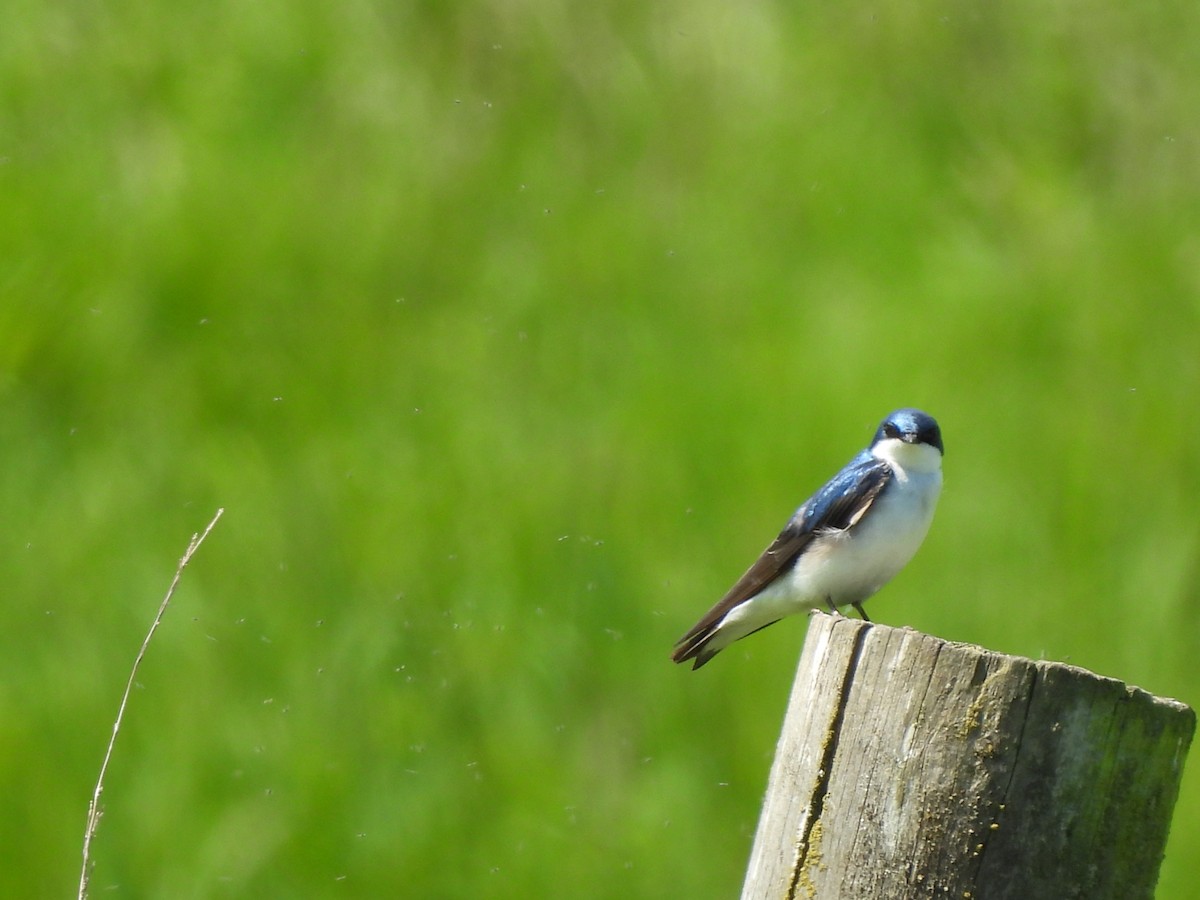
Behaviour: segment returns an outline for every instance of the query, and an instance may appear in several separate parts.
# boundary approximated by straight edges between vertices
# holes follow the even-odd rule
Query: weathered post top
[[[974,900],[1136,900],[1152,898],[1186,754],[1196,726],[1191,708],[1073,666],[1008,656],[917,632],[817,613],[811,620],[772,770],[742,896],[743,900],[960,898]]]

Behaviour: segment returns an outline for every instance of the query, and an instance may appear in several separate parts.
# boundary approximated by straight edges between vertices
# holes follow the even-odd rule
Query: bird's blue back
[[[789,531],[804,533],[826,528],[838,529],[845,528],[860,506],[856,499],[876,492],[887,486],[881,483],[890,479],[892,473],[890,467],[867,450],[862,451],[797,510],[788,526]]]

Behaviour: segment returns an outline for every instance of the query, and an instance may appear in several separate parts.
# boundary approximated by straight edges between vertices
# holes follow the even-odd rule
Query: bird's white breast
[[[792,590],[815,605],[824,605],[829,597],[837,606],[863,600],[875,593],[910,561],[923,541],[930,525],[941,486],[940,469],[931,473],[898,475],[877,500],[858,525],[846,531],[829,532],[818,537],[799,560],[791,576]]]

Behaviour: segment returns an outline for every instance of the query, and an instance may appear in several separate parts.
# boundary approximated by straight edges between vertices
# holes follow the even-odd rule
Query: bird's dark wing
[[[730,610],[752,597],[793,566],[812,540],[823,532],[848,529],[856,525],[892,478],[891,467],[864,451],[799,508],[793,517],[772,543],[712,609],[677,642],[671,659],[681,663],[696,656],[719,623]]]

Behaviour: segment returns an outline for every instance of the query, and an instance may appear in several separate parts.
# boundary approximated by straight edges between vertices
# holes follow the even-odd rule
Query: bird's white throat
[[[896,438],[887,438],[875,444],[871,449],[872,455],[889,463],[898,470],[901,476],[930,474],[940,470],[942,461],[942,454],[937,448],[927,444],[910,444]]]

